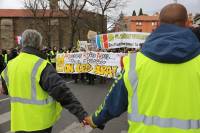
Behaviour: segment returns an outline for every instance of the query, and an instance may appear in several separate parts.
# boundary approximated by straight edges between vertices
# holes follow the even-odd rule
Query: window
[[[136,29],[136,32],[142,32],[142,29]]]
[[[127,31],[128,29],[128,25],[126,23],[124,26],[124,29],[122,30]]]
[[[129,28],[128,27],[126,23],[125,25],[125,29]]]
[[[136,26],[142,26],[142,22],[136,22]]]
[[[58,19],[51,19],[50,22],[51,27],[52,26],[56,26],[60,24],[59,23]]]
[[[152,22],[152,26],[157,26],[158,24],[158,22]]]

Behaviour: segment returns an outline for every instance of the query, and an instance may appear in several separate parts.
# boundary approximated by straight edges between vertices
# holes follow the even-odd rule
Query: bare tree
[[[55,9],[50,9],[49,6],[49,0],[24,0],[24,7],[29,10],[30,10],[29,15],[31,15],[32,16],[34,20],[33,21],[30,25],[30,28],[38,29],[38,30],[42,31],[45,35],[48,47],[49,46],[51,46],[51,34],[54,29],[53,28],[51,25],[51,21],[53,17],[53,15],[55,11]]]
[[[101,17],[101,33],[103,33],[107,31],[105,27],[106,27],[106,23],[105,23],[107,19],[111,20],[112,22],[113,20],[111,16],[107,16],[108,14],[108,12],[110,12],[114,10],[118,10],[116,9],[119,8],[125,5],[126,1],[127,0],[91,0],[89,1],[90,5],[91,5],[96,8],[99,13],[100,11]],[[112,23],[114,23],[113,21]]]
[[[68,19],[70,26],[69,24],[70,31],[70,35],[69,48],[72,48],[75,40],[75,36],[77,31],[78,31],[78,23],[80,19],[86,5],[88,1],[89,0],[61,0],[60,5],[61,6],[60,9],[69,19]]]

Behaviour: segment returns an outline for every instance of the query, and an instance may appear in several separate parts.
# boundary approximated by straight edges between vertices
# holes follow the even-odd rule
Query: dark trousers
[[[52,127],[50,127],[50,128],[42,130],[36,131],[28,131],[30,132],[24,131],[18,131],[14,133],[51,133],[52,129]]]

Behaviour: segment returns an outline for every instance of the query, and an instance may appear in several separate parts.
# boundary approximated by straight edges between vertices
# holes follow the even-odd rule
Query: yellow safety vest
[[[56,63],[56,53],[55,54],[52,50],[50,53],[51,53],[51,56],[55,56],[55,57],[51,57],[51,59],[50,57],[51,63]]]
[[[8,55],[6,53],[4,56],[3,54],[5,64],[9,63],[8,62]]]
[[[196,57],[190,61],[180,64],[165,64],[154,61],[139,52],[137,55],[133,54],[129,55],[129,62],[125,62],[128,67],[125,67],[124,81],[128,92],[128,111],[129,133],[200,133],[200,56]]]
[[[21,53],[19,56],[9,62],[6,68],[2,73],[2,76],[6,83],[11,101],[11,132],[20,131],[35,131],[45,129],[50,127],[59,119],[60,113],[62,109],[61,105],[58,103],[42,89],[39,83],[42,71],[43,71],[47,64],[47,61],[42,59],[37,56],[30,54],[25,53]]]

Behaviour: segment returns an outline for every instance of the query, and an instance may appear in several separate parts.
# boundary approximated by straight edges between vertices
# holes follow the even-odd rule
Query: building
[[[124,16],[123,19],[121,19],[117,25],[116,24],[115,31],[119,32],[117,31],[123,31],[140,32],[150,32],[154,31],[157,27],[158,25],[159,17],[158,15],[152,16],[142,15],[144,16]]]
[[[16,43],[15,38],[16,36],[20,36],[23,32],[24,30],[29,29],[35,29],[42,33],[43,39],[43,45],[50,46],[56,46],[60,48],[70,48],[70,36],[74,33],[75,39],[74,37],[73,43],[76,44],[77,40],[87,40],[87,34],[89,30],[100,32],[102,28],[100,27],[101,23],[100,19],[102,18],[102,15],[91,12],[83,11],[80,16],[75,31],[77,32],[71,33],[70,27],[71,29],[71,25],[68,16],[62,12],[58,10],[39,10],[37,11],[37,15],[34,15],[32,11],[27,9],[0,9],[0,48],[3,49],[10,49],[16,47]],[[51,0],[50,3],[51,1],[50,7],[54,9],[58,9],[58,0]],[[106,20],[105,19],[105,24],[106,24]],[[106,29],[106,25],[105,26],[105,31]]]
[[[194,18],[194,24],[196,24],[200,25],[200,14],[197,14]]]
[[[116,24],[115,29],[116,32],[122,31],[139,32],[148,32],[150,33],[154,31],[159,25],[159,13],[154,14],[156,15],[150,16],[146,15],[138,16],[126,16],[120,17],[119,22]],[[192,14],[190,14],[188,15],[189,21],[189,25],[192,26],[193,20]]]

